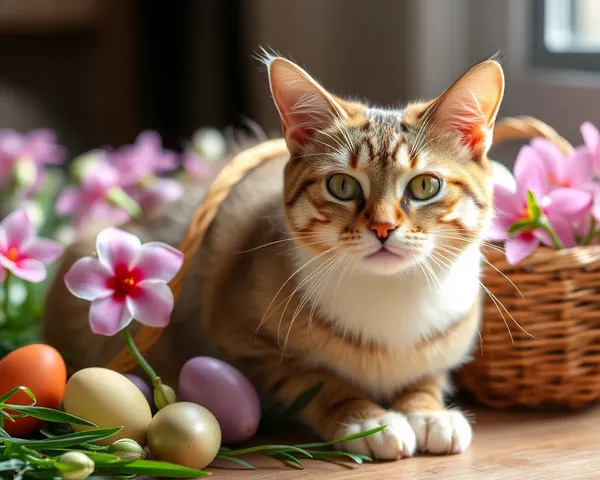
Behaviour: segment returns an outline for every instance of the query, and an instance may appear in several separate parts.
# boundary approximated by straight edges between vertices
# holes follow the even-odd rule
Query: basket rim
[[[539,246],[527,257],[517,264],[513,265],[509,264],[505,256],[504,250],[496,247],[502,247],[502,243],[498,242],[493,242],[496,248],[483,246],[482,249],[488,259],[493,260],[496,267],[501,268],[503,272],[507,272],[522,271],[529,268],[534,268],[539,271],[539,267],[543,266],[545,271],[560,271],[581,269],[590,270],[600,269],[600,244],[592,245],[578,245],[574,247],[566,248],[559,250],[545,246]]]

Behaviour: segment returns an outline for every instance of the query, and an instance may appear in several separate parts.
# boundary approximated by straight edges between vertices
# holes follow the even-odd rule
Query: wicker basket
[[[495,407],[526,406],[556,406],[581,407],[600,397],[600,313],[595,310],[600,303],[600,245],[560,251],[541,248],[518,266],[508,265],[501,250],[489,249],[486,253],[489,265],[485,273],[484,282],[491,295],[487,295],[481,332],[482,349],[478,350],[473,361],[458,371],[459,384],[484,404]],[[194,216],[180,248],[185,254],[184,266],[171,284],[175,297],[179,295],[187,269],[221,203],[235,184],[248,172],[264,161],[287,152],[284,140],[278,139],[265,142],[240,153],[220,172]],[[507,140],[524,139],[543,136],[555,143],[562,152],[569,153],[573,147],[550,127],[531,117],[505,118],[496,124],[494,136],[494,146]],[[136,335],[136,343],[142,352],[148,351],[160,336],[162,330],[145,327]],[[123,372],[130,370],[136,365],[125,348],[107,367]]]

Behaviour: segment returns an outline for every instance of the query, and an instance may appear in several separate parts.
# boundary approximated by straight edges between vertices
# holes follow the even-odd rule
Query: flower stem
[[[126,327],[121,332],[126,344],[137,363],[138,363],[150,378],[153,384],[160,383],[160,377],[158,377],[156,373],[142,355],[135,344],[133,338],[131,334],[130,327]]]
[[[540,229],[541,228],[547,232],[555,248],[559,250],[564,248],[560,240],[549,222],[545,216],[542,216],[539,220]]]
[[[591,217],[590,225],[588,234],[587,234],[582,243],[584,245],[590,245],[597,233],[596,230],[597,223],[595,218]]]

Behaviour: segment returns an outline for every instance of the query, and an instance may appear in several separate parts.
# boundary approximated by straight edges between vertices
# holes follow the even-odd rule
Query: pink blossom
[[[5,269],[18,277],[29,282],[38,283],[44,280],[48,274],[44,265],[50,263],[60,256],[63,250],[60,244],[51,240],[37,237],[36,229],[29,215],[23,210],[17,210],[6,217],[0,224],[0,280],[4,281],[6,274]]]
[[[552,245],[550,237],[544,230],[520,231],[513,234],[508,233],[511,226],[516,222],[531,217],[527,205],[527,192],[531,190],[543,213],[548,219],[557,236],[564,247],[572,247],[576,244],[572,220],[583,216],[591,206],[592,196],[589,192],[573,188],[562,187],[551,189],[546,168],[539,151],[531,146],[525,146],[520,151],[515,164],[514,173],[517,187],[515,192],[502,185],[494,185],[494,195],[495,217],[488,232],[488,238],[495,241],[506,240],[505,246],[507,259],[511,264],[517,264],[535,250],[541,243]]]
[[[186,172],[193,178],[198,179],[202,179],[206,178],[209,174],[211,170],[206,160],[202,157],[192,150],[189,150],[184,153],[182,161],[183,166]]]
[[[142,209],[146,210],[150,210],[172,202],[180,198],[183,193],[183,188],[179,182],[170,178],[153,177],[149,177],[139,186],[126,188],[126,190]]]
[[[174,152],[163,150],[160,136],[157,132],[151,131],[144,131],[138,135],[134,144],[126,146],[113,153],[111,157],[114,165],[121,175],[121,181],[123,185],[128,186],[136,184],[143,181],[147,177],[153,175],[170,171],[177,167],[177,158]]]
[[[593,158],[596,171],[600,171],[600,133],[595,125],[590,122],[584,122],[580,127],[580,131],[582,136],[584,140],[585,147]]]
[[[111,227],[99,233],[96,244],[98,258],[84,257],[75,262],[64,277],[65,285],[74,296],[91,302],[89,319],[92,331],[97,334],[111,336],[128,326],[134,318],[142,324],[152,327],[165,327],[169,322],[174,303],[172,292],[167,284],[175,275],[183,264],[183,253],[164,243],[152,242],[142,245],[139,239],[133,235],[118,229]]]
[[[15,169],[19,167],[27,172],[28,176],[26,187],[32,187],[39,182],[45,165],[54,165],[62,163],[64,159],[64,149],[57,144],[55,135],[52,131],[45,129],[35,130],[23,135],[11,129],[1,129],[0,134],[0,183],[7,186],[15,176]]]
[[[66,188],[59,196],[56,203],[56,211],[61,215],[72,215],[74,219],[74,226],[81,227],[87,219],[101,219],[109,221],[116,225],[126,222],[129,218],[128,212],[121,207],[114,204],[111,200],[111,194],[120,188],[119,172],[107,161],[105,152],[100,152],[98,161],[90,165],[82,174],[80,185]]]

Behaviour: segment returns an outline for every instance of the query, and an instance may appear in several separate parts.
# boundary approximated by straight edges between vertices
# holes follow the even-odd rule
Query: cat
[[[463,452],[472,442],[470,421],[457,409],[446,409],[443,399],[449,388],[449,372],[468,360],[475,345],[481,311],[481,241],[492,216],[492,177],[487,152],[491,144],[494,123],[505,90],[502,66],[492,58],[473,66],[437,98],[398,109],[376,108],[332,95],[298,65],[282,57],[267,55],[265,59],[273,99],[280,116],[287,151],[257,167],[236,185],[221,206],[188,273],[169,325],[148,359],[170,383],[175,381],[179,366],[190,356],[207,353],[227,360],[242,370],[260,390],[287,404],[321,381],[324,387],[302,413],[304,420],[326,441],[385,425],[380,433],[343,443],[337,447],[387,461],[422,453],[447,454]],[[123,347],[117,338],[93,337],[87,330],[87,304],[68,295],[61,278],[74,260],[92,251],[95,233],[91,231],[68,248],[48,298],[45,322],[46,340],[60,348],[73,350],[72,367],[103,364]],[[199,199],[192,187],[179,203],[165,210],[159,219],[133,223],[125,228],[143,238],[178,244]],[[245,154],[260,154],[260,145],[248,149]]]

